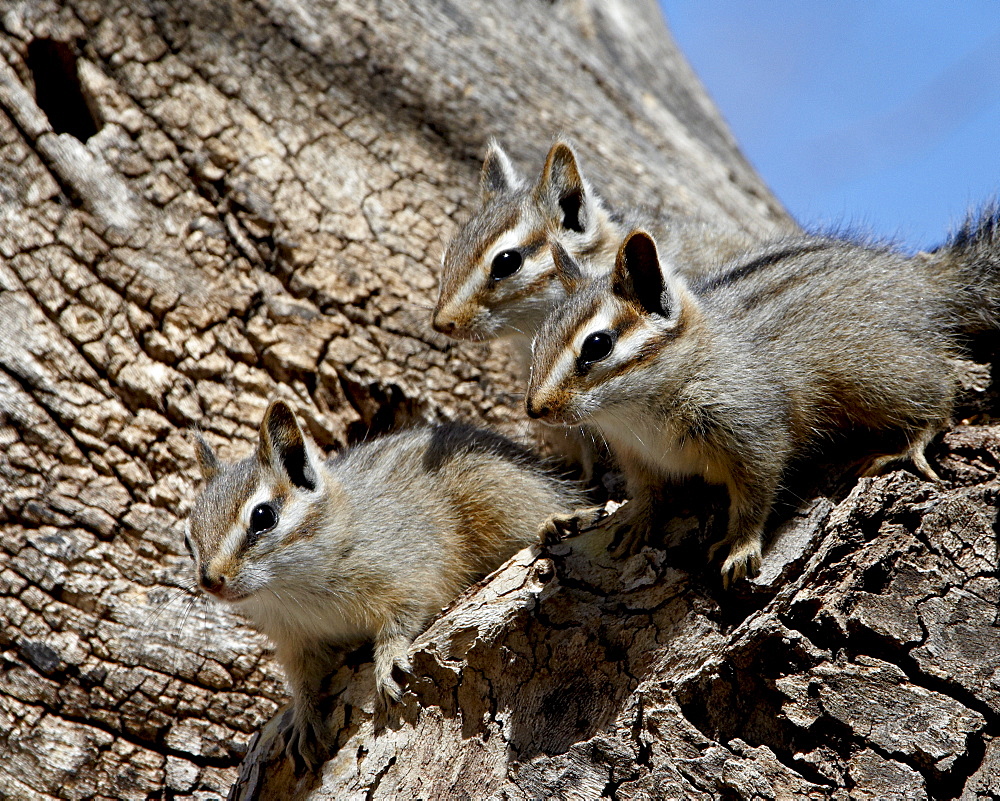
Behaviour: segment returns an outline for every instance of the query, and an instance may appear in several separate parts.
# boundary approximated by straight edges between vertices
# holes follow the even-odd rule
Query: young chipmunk
[[[998,325],[1000,260],[998,215],[991,210],[938,251],[908,259],[892,251],[816,236],[777,240],[692,282],[660,264],[654,239],[642,230],[628,235],[608,275],[587,284],[579,266],[561,247],[553,246],[556,267],[571,296],[543,325],[537,337],[526,401],[528,415],[559,426],[586,423],[600,430],[626,474],[631,501],[622,511],[623,552],[644,541],[661,511],[656,504],[657,490],[669,478],[695,475],[729,488],[729,533],[718,545],[729,546],[722,568],[725,584],[759,569],[763,530],[782,476],[791,461],[807,455],[840,430],[864,430],[880,436],[886,448],[868,464],[868,474],[905,457],[927,478],[937,479],[923,453],[929,441],[948,424],[957,382],[950,360],[965,335]]]
[[[359,445],[326,462],[285,402],[272,401],[264,416],[255,453],[234,465],[222,465],[200,437],[197,451],[206,483],[187,520],[185,543],[194,560],[199,588],[234,607],[272,640],[294,696],[294,714],[286,745],[289,754],[315,768],[327,749],[324,724],[316,705],[331,649],[374,640],[376,689],[383,699],[399,700],[403,691],[392,675],[394,666],[409,669],[408,647],[432,617],[466,587],[499,566],[516,551],[535,542],[544,521],[583,505],[576,486],[550,474],[528,451],[497,434],[457,424],[412,429]]]
[[[485,340],[499,338],[510,340],[525,377],[531,364],[531,343],[544,318],[566,298],[566,286],[557,278],[549,244],[557,241],[576,259],[582,272],[590,279],[607,272],[625,234],[635,225],[611,211],[585,178],[572,147],[564,141],[556,142],[550,150],[538,181],[532,186],[518,173],[499,144],[491,140],[481,173],[479,209],[451,240],[444,254],[439,298],[431,321],[435,330],[458,339]],[[657,228],[675,260],[696,273],[750,247],[753,241],[745,232],[708,225],[694,218],[662,217]],[[579,428],[547,433],[545,440],[572,463],[579,464],[588,478],[595,461],[595,446],[588,435]]]
[[[566,287],[557,279],[549,244],[556,240],[572,255],[585,275],[592,278],[607,272],[626,233],[638,224],[611,211],[585,178],[571,145],[559,140],[551,147],[538,181],[532,186],[520,175],[495,139],[489,145],[480,178],[480,207],[449,243],[444,255],[439,297],[431,320],[435,330],[458,339],[484,340],[498,338],[511,339],[526,371],[531,362],[531,342],[540,325],[551,310],[566,298]],[[694,218],[664,217],[657,226],[659,237],[675,261],[695,273],[715,265],[753,245],[754,240],[745,232],[708,225]]]

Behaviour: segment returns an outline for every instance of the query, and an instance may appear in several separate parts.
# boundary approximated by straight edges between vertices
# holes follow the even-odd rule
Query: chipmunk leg
[[[654,511],[656,507],[656,497],[652,487],[643,487],[631,493],[630,501],[600,525],[615,526],[614,535],[608,552],[615,558],[624,558],[639,552],[648,541],[654,526]]]
[[[318,704],[320,692],[328,663],[327,654],[307,649],[283,648],[279,646],[276,655],[285,670],[293,695],[293,713],[290,725],[284,732],[286,754],[297,766],[302,765],[312,771],[318,770],[328,756],[328,732]]]
[[[931,481],[940,482],[940,478],[927,461],[925,450],[937,434],[943,428],[943,424],[938,423],[930,425],[916,433],[910,440],[906,448],[902,451],[897,453],[880,455],[872,458],[861,474],[862,477],[872,477],[880,474],[890,465],[903,461],[909,460],[920,475]]]
[[[733,581],[755,575],[759,571],[762,558],[764,526],[773,502],[776,482],[755,481],[749,487],[733,479],[728,485],[730,499],[728,529],[726,537],[709,548],[709,560],[712,560],[720,547],[726,545],[730,548],[721,568],[724,588],[728,588]]]
[[[411,666],[408,651],[413,638],[396,629],[392,628],[379,632],[374,645],[374,669],[376,689],[383,702],[400,702],[402,698],[403,688],[393,677],[393,668],[398,667],[405,672],[410,672]]]

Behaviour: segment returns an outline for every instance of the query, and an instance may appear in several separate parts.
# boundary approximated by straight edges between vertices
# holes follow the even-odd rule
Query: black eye
[[[194,548],[189,533],[185,532],[184,539],[184,544],[185,548],[191,557],[195,558]]]
[[[592,364],[605,358],[612,352],[615,342],[615,335],[607,330],[590,334],[584,341],[581,347],[578,363],[583,366]]]
[[[502,251],[494,257],[491,268],[491,277],[494,281],[498,281],[507,277],[518,271],[522,265],[523,260],[519,251],[513,249]]]
[[[261,503],[254,507],[251,514],[250,523],[250,534],[258,534],[264,532],[274,527],[277,523],[277,515],[271,504],[267,503]]]

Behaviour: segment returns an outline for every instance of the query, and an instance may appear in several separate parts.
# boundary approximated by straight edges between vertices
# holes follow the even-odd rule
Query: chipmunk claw
[[[375,682],[377,695],[387,709],[391,703],[400,703],[405,689],[393,676],[393,672],[397,667],[403,674],[410,674],[412,670],[412,665],[409,658],[408,651],[410,643],[406,638],[398,637],[391,640],[384,646],[376,648],[375,669]]]
[[[320,769],[329,756],[329,752],[325,742],[326,731],[324,723],[319,714],[312,711],[304,712],[297,706],[293,711],[290,722],[286,724],[283,732],[285,757],[293,761],[296,773],[307,771],[315,773]]]
[[[384,705],[387,707],[392,703],[400,703],[403,695],[404,689],[400,683],[390,676],[384,677],[377,682],[377,691]]]
[[[617,527],[608,549],[609,554],[615,559],[622,559],[633,555],[639,552],[647,540],[641,530],[628,522]]]
[[[555,515],[548,519],[539,529],[539,540],[542,545],[550,545],[581,534],[597,525],[605,515],[604,507],[596,506],[579,509],[569,514]]]
[[[721,571],[724,590],[728,589],[732,583],[741,579],[754,576],[759,572],[762,556],[761,545],[759,541],[749,541],[734,544],[722,566]],[[715,552],[722,543],[718,543],[710,549],[710,558]]]

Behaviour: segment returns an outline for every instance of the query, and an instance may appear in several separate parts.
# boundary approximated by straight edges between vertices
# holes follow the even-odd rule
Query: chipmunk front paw
[[[647,539],[643,527],[634,525],[631,521],[626,521],[620,523],[615,527],[613,536],[608,548],[609,554],[616,559],[626,558],[639,552],[646,543]]]
[[[733,544],[727,557],[723,563],[721,571],[724,588],[728,589],[733,582],[746,577],[751,577],[759,573],[762,557],[762,548],[760,540],[745,540]],[[718,547],[726,542],[719,543],[710,550],[710,559]]]
[[[330,755],[326,740],[327,733],[325,723],[317,710],[296,705],[290,720],[283,733],[285,743],[284,750],[287,758],[293,761],[297,774],[303,769],[316,773]]]
[[[605,515],[604,507],[596,506],[592,507],[586,507],[564,515],[555,515],[545,522],[539,529],[539,541],[544,545],[550,545],[567,538],[574,537],[595,526]]]
[[[393,677],[393,672],[396,667],[407,675],[413,669],[408,654],[410,640],[404,637],[394,637],[384,642],[376,643],[375,664],[375,682],[377,694],[387,708],[390,702],[399,703],[403,697],[404,687]]]
[[[651,519],[646,506],[631,501],[615,509],[613,513],[600,522],[599,526],[611,529],[612,535],[608,548],[609,555],[616,559],[623,559],[638,553],[649,543],[652,526]]]

